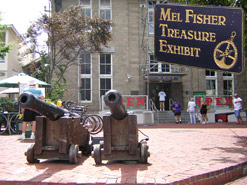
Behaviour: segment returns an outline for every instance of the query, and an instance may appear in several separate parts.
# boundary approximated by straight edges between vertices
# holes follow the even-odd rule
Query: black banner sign
[[[243,70],[244,52],[243,46],[244,44],[244,23],[243,18],[244,16],[243,9],[239,8],[211,6],[192,6],[169,4],[157,4],[155,7],[155,56],[158,61],[198,67],[233,72],[240,72]]]

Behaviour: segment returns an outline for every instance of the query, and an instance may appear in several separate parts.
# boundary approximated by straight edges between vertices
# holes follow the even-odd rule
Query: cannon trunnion
[[[137,161],[141,163],[147,163],[147,159],[150,155],[148,151],[148,146],[145,140],[138,142],[137,116],[132,114],[128,114],[122,102],[122,96],[118,91],[114,90],[110,90],[105,94],[104,99],[105,103],[110,109],[111,114],[103,116],[103,131],[104,141],[102,141],[98,144],[93,145],[92,157],[94,158],[96,164],[98,165],[102,163],[102,160],[110,160],[133,161]]]
[[[19,100],[21,107],[30,109],[39,113],[46,116],[36,116],[36,132],[35,143],[30,146],[25,154],[29,163],[34,163],[39,161],[38,159],[65,160],[67,160],[71,163],[77,163],[80,158],[82,154],[90,154],[91,150],[91,145],[89,144],[90,136],[87,130],[83,126],[80,121],[80,117],[75,114],[71,114],[65,109],[60,108],[49,104],[37,98],[29,93],[24,93],[20,95]]]

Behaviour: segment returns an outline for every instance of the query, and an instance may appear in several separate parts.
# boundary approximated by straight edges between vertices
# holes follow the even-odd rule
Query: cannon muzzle
[[[104,99],[104,101],[106,105],[110,108],[111,116],[116,119],[119,120],[121,120],[128,116],[127,112],[123,104],[122,103],[122,95],[116,90],[110,90],[105,94]]]
[[[22,93],[19,97],[19,102],[20,106],[36,112],[47,117],[49,119],[53,121],[58,120],[58,119],[66,114],[70,115],[70,112],[67,110],[48,103],[39,99],[31,93],[25,92],[26,93]]]

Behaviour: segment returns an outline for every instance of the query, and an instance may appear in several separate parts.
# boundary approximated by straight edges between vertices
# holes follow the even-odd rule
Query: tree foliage
[[[14,111],[18,111],[18,105],[16,101],[12,98],[2,97],[0,97],[0,111],[10,111],[8,112]]]
[[[10,28],[9,27],[8,25],[0,24],[0,58],[4,58],[8,52],[9,53],[11,51],[11,47],[10,49],[11,44],[6,44],[4,39],[5,39],[5,33],[6,29]],[[2,19],[0,16],[0,23]]]
[[[64,75],[72,65],[78,65],[78,58],[80,54],[101,51],[102,46],[106,46],[111,39],[111,34],[110,30],[111,26],[111,22],[96,16],[92,18],[83,16],[82,10],[82,6],[72,6],[58,13],[53,13],[50,17],[45,14],[30,26],[24,36],[24,46],[29,48],[25,50],[24,55],[31,54],[35,54],[41,57],[41,68],[32,71],[39,75],[44,75],[41,80],[45,80],[48,83],[52,83],[54,88],[49,89],[51,94],[55,89],[59,89],[59,84],[67,84]],[[48,37],[45,46],[40,45],[39,38],[45,33]],[[49,52],[47,54],[47,47]]]

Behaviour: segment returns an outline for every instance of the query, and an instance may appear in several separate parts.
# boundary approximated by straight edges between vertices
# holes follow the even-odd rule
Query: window
[[[231,96],[233,95],[233,80],[223,80],[223,88],[224,90],[223,91],[224,95]]]
[[[0,64],[3,63],[5,63],[5,58],[1,58],[0,56]]]
[[[148,10],[148,22],[149,34],[154,34],[154,7],[156,3],[156,1],[149,1]]]
[[[0,77],[4,77],[7,76],[6,72],[0,72]]]
[[[170,65],[162,63],[161,66],[162,73],[163,72],[170,72]]]
[[[107,19],[111,20],[112,19],[111,10],[111,0],[100,0],[100,11],[99,9],[100,13],[99,11],[101,17],[105,19]]]
[[[215,71],[207,70],[205,72],[206,77],[207,76],[216,76],[216,72]]]
[[[80,58],[81,74],[91,74],[91,55],[89,54],[82,54],[81,53]]]
[[[100,97],[106,93],[107,91],[111,89],[111,78],[101,78],[100,81]]]
[[[110,7],[111,5],[111,0],[100,0],[101,4],[101,6],[106,7]]]
[[[206,95],[209,96],[218,95],[217,88],[217,72],[211,70],[207,70],[205,71],[206,79]]]
[[[100,92],[100,97],[105,94],[108,90],[112,89],[112,55],[110,54],[100,54],[99,59],[100,60],[99,62],[100,68],[99,66],[100,74],[99,86]]]
[[[100,54],[100,74],[103,75],[111,75],[111,54]]]
[[[169,73],[170,71],[170,65],[168,64],[158,62],[154,59],[154,55],[150,55],[149,57],[150,63],[150,73]]]
[[[81,80],[80,95],[81,101],[91,101],[91,78],[82,78]]]
[[[150,55],[150,72],[158,72],[158,62],[155,60],[153,55]]]
[[[83,11],[84,17],[93,17],[91,15],[93,14],[91,13],[92,7],[91,0],[80,0],[80,4],[83,8]]]
[[[234,94],[233,89],[234,89],[234,85],[233,74],[231,73],[224,72],[223,75],[223,94],[227,96],[232,96]]]
[[[80,89],[80,101],[91,101],[91,94],[92,90],[91,86],[92,78],[91,73],[92,63],[91,58],[91,54],[81,54],[79,58],[79,63],[80,67],[79,71],[81,80]]]
[[[208,96],[212,95],[216,95],[216,80],[206,80],[206,95]]]
[[[223,75],[223,77],[232,77],[232,73],[230,73],[224,72]]]
[[[80,4],[84,6],[91,6],[91,0],[80,0]]]

